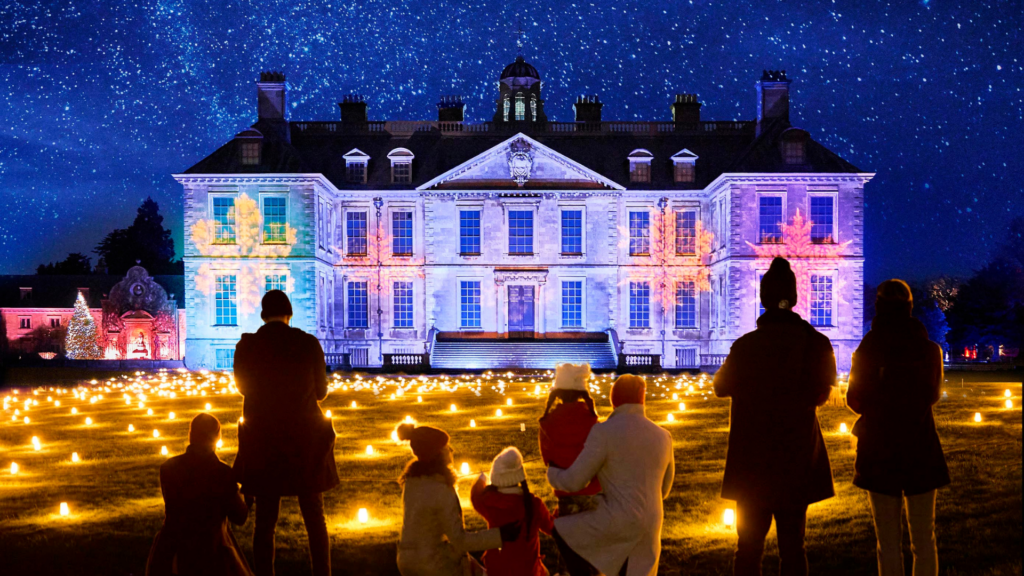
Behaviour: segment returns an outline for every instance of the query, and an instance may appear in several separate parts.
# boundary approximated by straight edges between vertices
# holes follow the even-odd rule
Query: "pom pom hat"
[[[412,424],[404,423],[399,425],[396,430],[398,438],[403,441],[409,441],[412,450],[418,461],[427,462],[437,457],[448,446],[450,437],[447,433],[439,429],[427,426],[416,426]]]
[[[496,487],[501,488],[516,486],[526,479],[522,456],[518,449],[514,447],[508,447],[496,456],[492,463],[490,471],[490,483]]]
[[[577,364],[564,363],[556,366],[554,383],[553,384],[553,389],[586,391],[587,387],[587,383],[591,376],[591,369],[589,363]]]
[[[761,283],[760,300],[766,310],[781,309],[792,309],[797,303],[797,294],[796,279],[788,261],[780,257],[775,257],[768,270],[763,276]]]
[[[614,408],[626,404],[644,404],[644,400],[646,387],[646,382],[643,377],[634,375],[626,374],[617,378],[612,387],[611,394],[611,402]]]

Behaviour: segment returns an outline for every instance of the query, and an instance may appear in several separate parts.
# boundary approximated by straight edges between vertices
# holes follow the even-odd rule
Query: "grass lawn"
[[[5,389],[0,435],[0,573],[11,575],[142,575],[149,546],[163,519],[158,474],[162,446],[172,455],[184,451],[190,418],[206,409],[223,422],[222,460],[233,461],[242,398],[230,390],[230,375],[169,373],[128,375],[75,386]],[[523,452],[532,489],[554,506],[537,448],[537,420],[543,408],[549,375],[494,375],[458,377],[386,378],[333,375],[332,390],[322,408],[331,410],[338,437],[335,454],[343,484],[325,495],[335,574],[397,574],[394,558],[401,519],[401,490],[395,480],[412,453],[389,438],[393,427],[407,416],[450,432],[458,468],[465,461],[471,474],[458,483],[469,527],[484,527],[468,504],[468,488],[475,477],[505,445],[515,445]],[[954,484],[939,493],[937,534],[943,574],[1021,575],[1022,522],[1021,373],[958,374],[947,374],[946,395],[935,411]],[[667,502],[660,574],[716,575],[730,573],[735,532],[722,524],[723,511],[733,504],[718,498],[727,442],[729,402],[714,398],[706,376],[662,376],[649,378],[648,416],[671,431],[675,439],[676,480]],[[865,493],[853,486],[854,438],[838,431],[842,422],[852,427],[855,416],[842,406],[830,405],[818,410],[832,462],[837,497],[810,507],[807,546],[813,573],[835,575],[876,574],[874,536]],[[285,499],[278,531],[278,575],[307,574],[305,536],[295,499]],[[252,515],[247,523],[233,530],[251,562]],[[603,418],[611,412],[606,396],[611,378],[599,377],[598,409]],[[774,535],[769,535],[765,574],[777,574]],[[543,538],[550,568],[555,555],[553,541]],[[357,510],[368,509],[370,522],[358,523]],[[59,516],[59,503],[68,502],[70,516]],[[1004,391],[1009,389],[1014,408],[1005,407]],[[34,435],[40,442],[37,451],[30,441]]]

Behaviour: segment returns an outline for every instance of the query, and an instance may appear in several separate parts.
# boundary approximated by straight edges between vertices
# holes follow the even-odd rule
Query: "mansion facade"
[[[229,369],[239,335],[259,329],[259,301],[268,289],[284,289],[293,301],[294,325],[318,336],[327,355],[345,354],[353,366],[382,366],[386,355],[437,355],[439,347],[462,343],[463,368],[552,367],[559,358],[519,362],[516,355],[483,356],[539,343],[564,346],[603,343],[611,355],[656,357],[664,368],[696,368],[718,364],[735,339],[753,329],[760,313],[759,280],[775,255],[789,258],[798,277],[800,300],[796,310],[832,340],[840,367],[845,370],[862,335],[864,185],[874,176],[856,168],[789,123],[789,82],[784,72],[766,72],[756,85],[757,117],[751,121],[703,121],[696,95],[680,94],[670,103],[671,121],[606,122],[598,96],[578,97],[573,122],[550,121],[544,110],[539,72],[520,57],[502,71],[492,122],[465,123],[465,105],[459,97],[441,98],[436,121],[370,121],[363,97],[348,95],[339,103],[340,121],[294,121],[286,118],[286,84],[282,73],[263,73],[257,84],[259,121],[176,178],[184,188],[185,246],[186,365],[191,368]]]

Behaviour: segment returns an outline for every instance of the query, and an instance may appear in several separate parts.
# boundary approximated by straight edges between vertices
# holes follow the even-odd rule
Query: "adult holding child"
[[[601,489],[595,509],[556,519],[553,535],[571,575],[592,574],[595,569],[606,575],[651,576],[657,573],[661,547],[661,530],[664,518],[663,503],[671,488],[674,476],[674,464],[671,435],[646,417],[644,404],[646,383],[642,377],[624,374],[616,380],[611,390],[612,413],[607,420],[593,426],[579,455],[567,470],[549,464],[547,478],[554,489],[571,493],[583,490],[597,475]]]

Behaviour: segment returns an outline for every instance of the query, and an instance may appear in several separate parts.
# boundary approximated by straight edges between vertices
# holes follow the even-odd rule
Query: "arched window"
[[[530,106],[531,106],[532,121],[535,122],[537,121],[537,100],[536,95],[532,95]]]
[[[508,96],[505,96],[505,102],[503,102],[501,106],[505,113],[505,122],[508,122],[508,107],[509,109],[508,100]]]
[[[525,103],[524,98],[522,94],[516,94],[515,111],[515,121],[521,121],[525,120]]]

